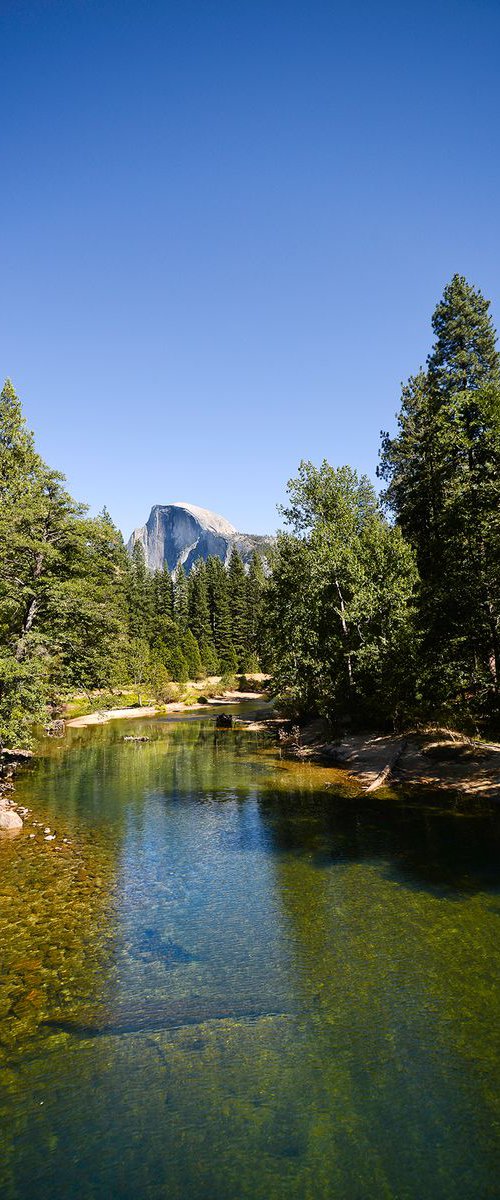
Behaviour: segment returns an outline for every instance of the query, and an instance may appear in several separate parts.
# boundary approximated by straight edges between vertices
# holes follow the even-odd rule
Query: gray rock
[[[23,827],[23,823],[22,819],[18,813],[11,809],[0,807],[0,830],[11,830],[20,829]]]
[[[1,751],[1,758],[4,763],[21,763],[30,761],[34,756],[33,751],[19,748],[6,748]]]
[[[174,503],[169,505],[154,505],[146,525],[135,530],[132,534],[127,547],[130,554],[137,541],[143,545],[147,567],[152,571],[163,568],[165,562],[172,575],[182,563],[187,573],[198,558],[206,559],[210,556],[218,556],[225,564],[229,562],[233,546],[237,548],[244,562],[248,565],[255,550],[264,558],[275,540],[272,536],[241,534],[224,517],[194,505],[182,503]]]

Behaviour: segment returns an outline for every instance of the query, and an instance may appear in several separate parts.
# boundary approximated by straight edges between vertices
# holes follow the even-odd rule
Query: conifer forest
[[[440,719],[468,729],[498,729],[500,664],[500,360],[488,300],[462,276],[453,276],[432,316],[433,340],[426,363],[403,385],[395,432],[382,432],[377,485],[348,465],[329,465],[327,452],[333,429],[324,428],[325,460],[318,466],[304,460],[287,486],[287,501],[280,511],[282,529],[265,559],[255,553],[248,567],[234,549],[227,565],[216,557],[197,561],[190,572],[148,571],[140,543],[129,553],[106,508],[95,518],[66,491],[64,477],[43,461],[24,419],[21,402],[8,378],[0,397],[0,744],[28,746],[38,725],[46,724],[68,694],[131,688],[160,704],[190,680],[265,672],[285,711],[297,718],[320,715],[334,724],[347,719],[363,727],[402,728],[419,720]]]

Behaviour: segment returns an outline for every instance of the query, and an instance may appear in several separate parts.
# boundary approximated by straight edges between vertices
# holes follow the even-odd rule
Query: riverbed
[[[69,731],[64,739],[46,743],[36,767],[17,784],[17,797],[33,811],[22,834],[0,842],[0,1103],[2,1200],[165,1200],[366,1200],[483,1200],[499,1196],[500,1158],[500,812],[486,804],[473,807],[441,794],[386,793],[362,798],[333,770],[285,759],[266,733],[215,729],[212,713],[187,717],[128,721]],[[148,742],[124,742],[124,735],[148,736]]]

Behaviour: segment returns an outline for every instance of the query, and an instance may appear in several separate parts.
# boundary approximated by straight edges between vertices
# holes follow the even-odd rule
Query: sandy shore
[[[260,692],[245,692],[229,691],[220,697],[210,699],[206,705],[201,705],[198,701],[189,704],[179,701],[171,702],[161,706],[141,706],[97,711],[67,720],[65,722],[66,727],[78,728],[106,723],[112,720],[121,719],[133,719],[151,717],[164,714],[197,711],[202,715],[205,709],[209,707],[224,704],[224,705],[246,701],[259,700],[265,703],[265,699]]]
[[[114,719],[137,718],[154,716],[157,710],[155,706],[137,706],[132,708],[97,711],[67,720],[65,722],[66,727],[84,727],[93,725],[106,723]]]
[[[371,792],[386,784],[401,784],[407,787],[421,787],[454,791],[471,798],[500,801],[500,744],[474,741],[452,731],[440,731],[418,734],[413,732],[399,736],[368,734],[350,735],[339,741],[327,740],[322,722],[315,722],[287,738],[285,744],[292,754],[299,758],[343,768],[364,792]]]

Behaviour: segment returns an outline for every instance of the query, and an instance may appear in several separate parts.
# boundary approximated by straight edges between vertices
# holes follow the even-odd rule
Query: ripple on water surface
[[[147,723],[149,743],[123,743],[123,733],[144,731],[145,723],[121,723],[77,732],[55,745],[19,788],[35,816],[58,834],[51,844],[24,834],[0,843],[1,1195],[6,1200],[53,1200],[57,1197],[183,1198],[386,1198],[413,1200],[497,1197],[500,1166],[498,815],[493,811],[447,810],[432,796],[423,805],[392,796],[363,800],[324,786],[333,772],[284,761],[264,736],[235,731],[216,733],[208,720]]]

